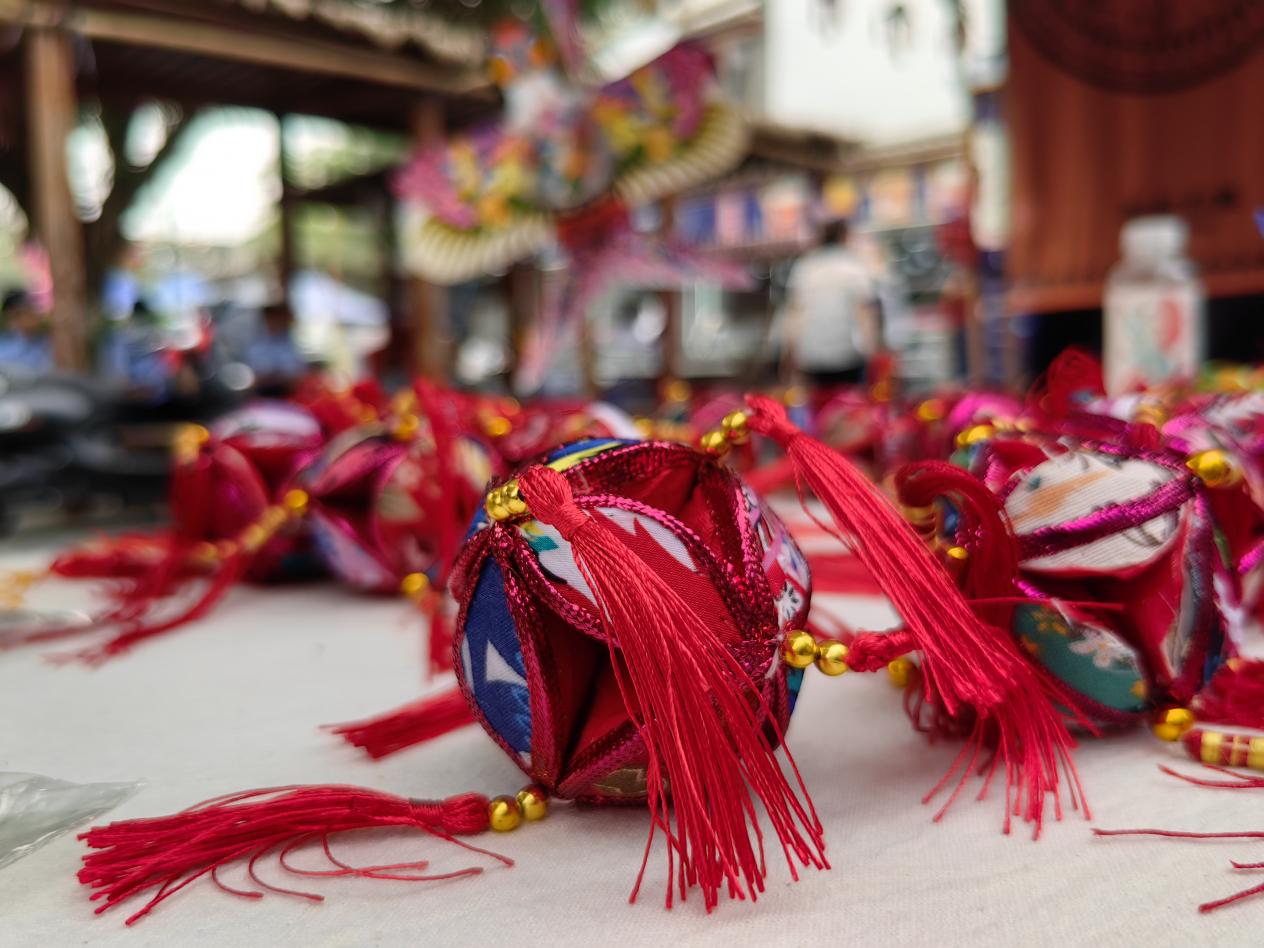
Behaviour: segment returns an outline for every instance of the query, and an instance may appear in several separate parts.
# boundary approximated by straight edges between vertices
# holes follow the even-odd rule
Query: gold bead
[[[1241,481],[1241,472],[1228,453],[1219,449],[1211,449],[1194,454],[1187,460],[1187,467],[1210,488],[1225,488],[1234,486]]]
[[[492,489],[488,494],[485,503],[485,509],[490,519],[499,522],[509,519],[511,513],[506,504],[505,490],[503,486]]]
[[[401,581],[400,586],[401,593],[410,599],[418,599],[427,592],[430,586],[430,581],[427,575],[421,572],[415,572],[406,575]]]
[[[707,454],[713,457],[721,457],[728,453],[730,447],[730,443],[724,431],[719,428],[705,433],[700,440],[701,447]]]
[[[208,429],[200,424],[190,423],[182,426],[179,431],[177,436],[178,440],[186,441],[194,445],[200,446],[207,443],[210,439],[210,433]]]
[[[210,441],[210,433],[204,426],[192,423],[180,426],[171,444],[177,463],[189,464],[196,460],[200,454],[202,449]]]
[[[246,527],[240,535],[239,540],[241,546],[246,552],[253,553],[262,547],[269,539],[269,533],[260,523],[254,523]]]
[[[364,424],[368,424],[379,420],[379,414],[376,408],[366,403],[360,403],[357,408],[357,412],[360,422]]]
[[[787,634],[783,643],[782,656],[785,663],[796,669],[804,669],[811,665],[816,659],[818,653],[817,644],[811,633],[805,630],[795,630]]]
[[[236,556],[239,548],[237,543],[232,540],[222,540],[215,544],[219,559],[230,559]]]
[[[510,515],[517,516],[529,512],[526,502],[521,498],[518,480],[511,480],[502,487],[502,502]]]
[[[415,412],[417,405],[417,398],[415,392],[405,389],[400,391],[392,398],[391,405],[394,412],[401,415]]]
[[[295,488],[287,491],[282,500],[282,504],[291,517],[302,517],[308,510],[309,496],[305,490]]]
[[[745,444],[749,439],[749,415],[743,410],[736,410],[723,417],[721,424],[728,441],[734,444]]]
[[[978,424],[963,430],[956,436],[956,443],[958,447],[969,447],[990,440],[996,433],[995,426],[988,424]]]
[[[900,689],[906,688],[912,677],[914,670],[914,666],[911,660],[906,657],[901,656],[889,662],[886,669],[888,677],[893,686]]]
[[[1195,725],[1195,717],[1189,709],[1182,707],[1174,707],[1161,710],[1155,716],[1152,729],[1155,736],[1164,741],[1175,742]]]
[[[817,644],[818,653],[814,661],[819,671],[830,677],[841,675],[849,670],[846,660],[848,649],[846,645],[836,640],[825,640]]]
[[[260,524],[267,530],[274,532],[287,520],[287,512],[283,507],[275,505],[269,505],[264,511],[260,518]]]
[[[959,545],[955,545],[947,548],[946,555],[951,559],[960,562],[969,559],[969,551],[965,548]]]
[[[798,386],[791,386],[784,391],[783,398],[784,404],[789,407],[799,407],[807,404],[807,392],[805,388]]]
[[[548,808],[547,795],[540,786],[530,785],[520,790],[516,795],[516,801],[523,818],[529,822],[541,820],[547,816]]]
[[[215,543],[204,541],[197,544],[193,549],[191,555],[193,559],[203,562],[212,562],[217,559],[219,555],[219,551]]]
[[[908,523],[917,529],[928,529],[934,526],[936,519],[937,508],[933,505],[919,506],[901,505],[900,512]]]
[[[489,824],[491,829],[498,832],[506,832],[514,830],[520,825],[522,818],[522,811],[516,799],[509,796],[498,796],[490,801],[488,807]]]
[[[507,418],[500,416],[495,416],[484,421],[484,431],[489,437],[498,438],[505,436],[512,430],[512,424]]]
[[[919,404],[916,412],[916,417],[921,421],[927,423],[938,421],[942,419],[945,415],[945,407],[942,399],[932,398],[924,401]]]
[[[688,401],[692,394],[690,384],[682,380],[676,379],[667,383],[664,388],[664,396],[666,401],[674,403],[682,403]]]
[[[411,414],[407,414],[398,419],[393,429],[392,433],[395,439],[401,441],[409,441],[415,439],[421,427],[419,418],[415,415]]]

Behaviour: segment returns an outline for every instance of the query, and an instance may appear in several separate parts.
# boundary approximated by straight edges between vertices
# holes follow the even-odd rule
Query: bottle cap
[[[1183,253],[1188,238],[1188,227],[1184,220],[1174,215],[1151,215],[1132,219],[1126,222],[1121,231],[1120,245],[1123,257],[1133,259],[1150,259],[1179,256]]]

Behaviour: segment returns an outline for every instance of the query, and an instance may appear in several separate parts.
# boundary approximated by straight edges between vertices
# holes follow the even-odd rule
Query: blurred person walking
[[[832,220],[823,226],[819,245],[799,258],[792,267],[787,284],[788,295],[780,329],[783,371],[791,370],[802,376],[812,389],[814,402],[838,386],[862,383],[867,360],[879,346],[878,288],[869,270],[848,243],[849,229],[846,220]]]
[[[21,290],[12,290],[4,295],[2,307],[3,324],[0,333],[0,369],[19,372],[31,375],[45,375],[53,370],[51,341],[42,318],[29,294]]]

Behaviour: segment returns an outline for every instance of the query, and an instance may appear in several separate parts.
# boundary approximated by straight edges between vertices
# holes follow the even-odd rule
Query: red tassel
[[[266,505],[262,488],[246,480],[232,481],[234,465],[218,461],[213,447],[207,449],[209,435],[198,426],[190,426],[176,440],[171,496],[173,524],[169,532],[155,536],[130,536],[92,543],[57,558],[49,570],[57,575],[122,580],[113,591],[114,604],[95,615],[90,623],[13,635],[6,644],[32,644],[97,633],[104,641],[58,659],[80,660],[96,665],[125,652],[137,644],[204,616],[243,575],[256,554],[298,510]],[[208,539],[226,528],[213,502],[212,486],[221,479],[264,505],[253,521],[243,525],[234,538],[214,545]],[[200,591],[188,594],[197,581],[209,575]],[[166,618],[154,617],[162,605],[169,610]],[[189,597],[181,606],[173,603],[182,594]]]
[[[104,901],[95,909],[97,914],[156,889],[144,906],[125,921],[130,926],[181,889],[208,873],[220,890],[244,898],[261,899],[263,891],[231,888],[217,878],[220,867],[246,858],[249,877],[259,889],[323,902],[323,896],[279,887],[260,879],[254,868],[259,859],[278,848],[281,868],[305,876],[350,876],[407,881],[434,881],[478,874],[483,870],[477,866],[440,874],[424,874],[427,862],[361,867],[348,866],[333,855],[328,840],[336,833],[378,827],[411,827],[512,866],[509,859],[454,838],[488,829],[488,799],[478,794],[466,794],[439,801],[411,800],[367,789],[345,786],[289,786],[247,791],[212,799],[170,816],[117,822],[88,830],[79,837],[94,851],[84,855],[78,881],[97,890],[90,899]],[[301,869],[290,864],[286,858],[299,846],[318,839],[334,870]]]
[[[683,901],[688,887],[697,885],[710,912],[725,887],[730,898],[754,900],[764,887],[766,863],[751,792],[760,800],[785,854],[793,878],[798,879],[795,857],[804,865],[826,866],[821,826],[800,779],[801,801],[779,766],[763,726],[774,721],[751,680],[716,632],[624,542],[622,530],[594,511],[577,507],[565,476],[545,467],[531,467],[520,477],[519,488],[534,517],[557,528],[571,545],[577,566],[592,591],[600,613],[618,687],[648,753],[647,796],[652,819],[650,838],[631,898],[637,898],[655,831],[660,828],[668,835],[667,907],[671,907],[674,878]]]
[[[139,643],[201,618],[239,581],[249,564],[251,556],[239,551],[221,563],[219,568],[204,588],[187,604],[173,615],[158,621],[149,620],[143,615],[123,622],[121,630],[103,642],[70,654],[67,658],[82,661],[90,665],[99,665],[128,651]],[[148,600],[147,605],[152,606],[154,601]]]
[[[423,698],[376,717],[342,725],[332,726],[331,730],[353,745],[362,749],[373,759],[380,759],[401,750],[436,738],[474,722],[474,717],[466,700],[459,688],[454,687],[438,694]]]
[[[1040,676],[1018,650],[1008,633],[979,619],[945,570],[883,495],[850,462],[792,426],[783,406],[767,397],[750,395],[749,427],[779,443],[794,464],[800,496],[809,488],[831,512],[837,538],[855,551],[895,607],[922,658],[921,669],[926,696],[954,718],[970,711],[976,717],[971,739],[945,777],[925,799],[933,798],[959,774],[956,785],[935,819],[942,818],[979,764],[986,773],[985,794],[998,767],[1004,768],[1006,791],[1005,832],[1010,830],[1011,814],[1019,814],[1032,823],[1037,837],[1042,827],[1046,794],[1053,794],[1056,817],[1061,818],[1060,769],[1066,772],[1072,806],[1079,807],[1084,799],[1071,755],[1074,743],[1053,701],[1068,702],[1048,676]],[[991,761],[979,760],[986,742],[996,745]]]
[[[1199,720],[1220,724],[1264,730],[1264,661],[1233,658],[1219,669],[1207,687],[1199,695],[1196,701],[1196,709]]]
[[[438,574],[445,583],[463,546],[465,531],[476,509],[467,509],[461,499],[471,494],[468,488],[463,489],[458,472],[459,433],[450,415],[452,409],[446,396],[431,381],[420,379],[413,383],[419,409],[427,418],[436,456],[435,475],[438,487],[451,508],[434,526],[438,555]],[[476,503],[482,500],[480,496],[471,500]]]
[[[429,673],[432,677],[452,671],[454,659],[453,653],[454,633],[446,607],[446,597],[442,591],[432,588],[422,599],[420,606],[427,623],[427,657]]]

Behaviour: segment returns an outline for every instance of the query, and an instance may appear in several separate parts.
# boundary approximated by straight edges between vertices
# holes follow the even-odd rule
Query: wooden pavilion
[[[85,247],[69,185],[65,142],[76,123],[81,98],[132,104],[154,98],[193,108],[208,105],[242,105],[279,114],[309,114],[408,134],[418,144],[434,141],[448,129],[484,116],[497,106],[497,95],[481,73],[482,37],[408,6],[376,7],[335,0],[0,0],[0,150],[25,148],[32,229],[48,253],[55,299],[51,320],[55,358],[60,369],[82,370],[86,365]],[[437,348],[431,342],[437,333],[443,296],[418,279],[408,280],[412,369],[432,376],[442,371]],[[283,198],[281,209],[284,235],[291,201]],[[290,254],[282,250],[283,278]]]

